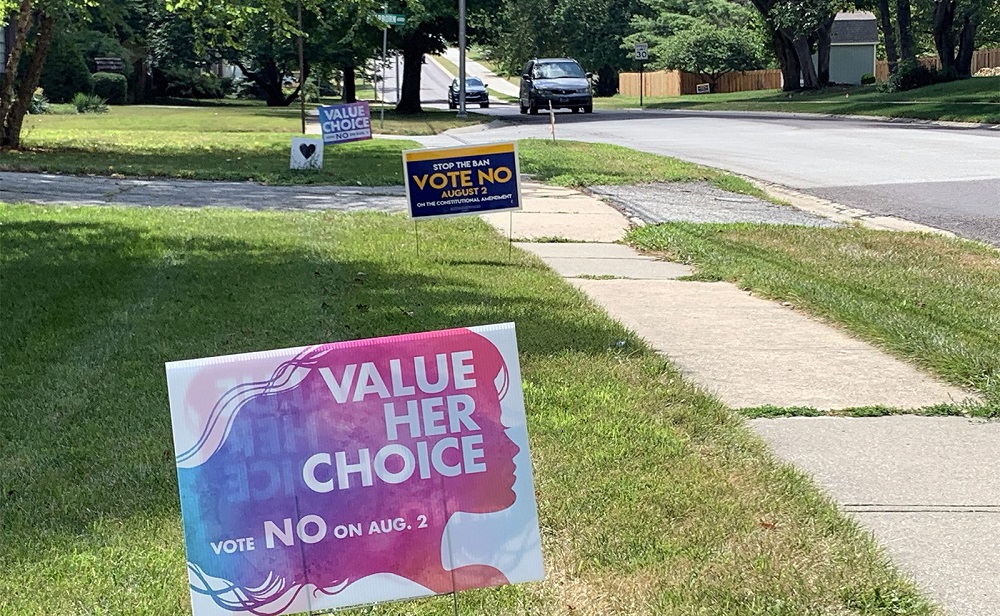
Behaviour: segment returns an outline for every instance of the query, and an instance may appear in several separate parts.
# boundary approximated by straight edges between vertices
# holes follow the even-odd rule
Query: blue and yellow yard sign
[[[404,174],[410,217],[414,219],[467,214],[476,214],[521,209],[518,156],[516,142],[482,145],[403,151]]]

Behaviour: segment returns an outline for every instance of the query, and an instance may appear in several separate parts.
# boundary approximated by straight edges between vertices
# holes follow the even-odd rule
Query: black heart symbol
[[[299,150],[305,158],[305,159],[309,159],[315,153],[316,149],[315,144],[300,144]]]

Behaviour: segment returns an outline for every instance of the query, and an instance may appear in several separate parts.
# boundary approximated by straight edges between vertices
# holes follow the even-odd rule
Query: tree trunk
[[[883,36],[883,40],[890,74],[895,74],[898,63],[898,54],[895,33],[891,18],[889,0],[879,0],[879,21]]]
[[[963,22],[962,29],[959,35],[959,46],[957,55],[955,61],[955,69],[958,77],[964,78],[972,76],[972,61],[975,49],[975,36],[978,24],[976,16],[967,13],[963,15]]]
[[[598,75],[597,86],[595,94],[602,97],[608,96],[612,96],[618,93],[619,83],[619,77],[617,72],[608,64],[604,64],[598,71]]]
[[[935,3],[933,18],[933,36],[941,66],[941,70],[946,74],[953,74],[955,60],[953,31],[955,16],[956,4],[955,0],[946,0]]]
[[[900,60],[916,61],[911,22],[911,9],[910,0],[897,0],[897,21],[899,33],[900,53]]]
[[[27,36],[31,26],[32,8],[32,0],[22,0],[16,21],[11,22],[15,26],[13,43],[6,62],[3,78],[0,82],[0,131],[7,125],[7,118],[15,98],[15,83],[22,53],[26,45]]]
[[[832,29],[836,14],[831,14],[829,18],[820,25],[816,32],[817,42],[817,73],[818,85],[823,86],[830,85],[830,60],[832,39],[831,36]]]
[[[801,88],[813,89],[818,87],[818,80],[814,64],[812,60],[810,47],[807,37],[799,37],[793,40],[794,51],[798,59],[802,80]]]
[[[775,42],[776,54],[782,71],[783,85],[783,92],[795,91],[800,88],[801,74],[801,69],[798,57],[791,42],[778,32],[775,36]]]
[[[416,37],[407,37],[403,43],[403,77],[401,87],[400,99],[395,108],[396,112],[402,114],[413,114],[422,113],[420,92],[421,86],[421,74],[423,62],[424,47]]]
[[[32,100],[34,91],[37,87],[49,48],[54,34],[55,24],[55,18],[47,12],[42,12],[39,16],[39,24],[34,46],[29,64],[21,80],[17,93],[17,97],[9,108],[0,137],[0,149],[8,148],[15,149],[20,148],[20,135],[24,117]]]
[[[355,69],[354,65],[343,67],[343,76],[342,99],[343,103],[352,103],[357,101],[356,94],[355,73]]]

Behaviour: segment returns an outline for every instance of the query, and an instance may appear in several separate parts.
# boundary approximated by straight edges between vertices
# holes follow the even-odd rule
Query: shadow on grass
[[[0,548],[0,559],[13,571],[55,550],[66,551],[99,521],[174,518],[180,521],[164,366],[167,361],[428,330],[510,321],[517,322],[522,358],[566,353],[615,354],[616,341],[633,339],[624,329],[593,312],[575,291],[559,286],[557,278],[530,258],[515,252],[513,264],[491,259],[490,251],[506,254],[506,243],[497,240],[441,261],[429,249],[425,260],[358,249],[323,252],[292,246],[287,237],[247,242],[213,236],[211,232],[166,231],[142,218],[135,226],[106,222],[4,221],[4,256],[0,261],[5,296],[0,306],[3,396],[0,404],[0,515],[6,540]],[[401,245],[410,229],[401,217],[367,217]],[[159,220],[200,214],[174,211]],[[368,254],[371,258],[347,258],[345,254]],[[328,223],[351,222],[331,216]]]
[[[220,134],[220,142],[199,149],[193,148],[183,150],[125,149],[116,146],[76,147],[72,146],[40,147],[10,153],[0,164],[0,169],[7,170],[87,174],[116,174],[138,177],[173,177],[187,179],[236,181],[255,181],[278,184],[317,184],[374,186],[402,184],[400,152],[409,142],[391,141],[325,149],[324,169],[308,174],[291,171],[288,166],[290,139],[275,137],[269,142],[246,145],[227,145]]]

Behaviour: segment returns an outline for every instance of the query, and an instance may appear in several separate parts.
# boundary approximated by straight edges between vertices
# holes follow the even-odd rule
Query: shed
[[[831,83],[848,84],[860,84],[863,75],[868,74],[875,75],[876,49],[879,42],[879,36],[876,18],[873,13],[864,11],[842,12],[837,14],[831,30],[830,79]]]

